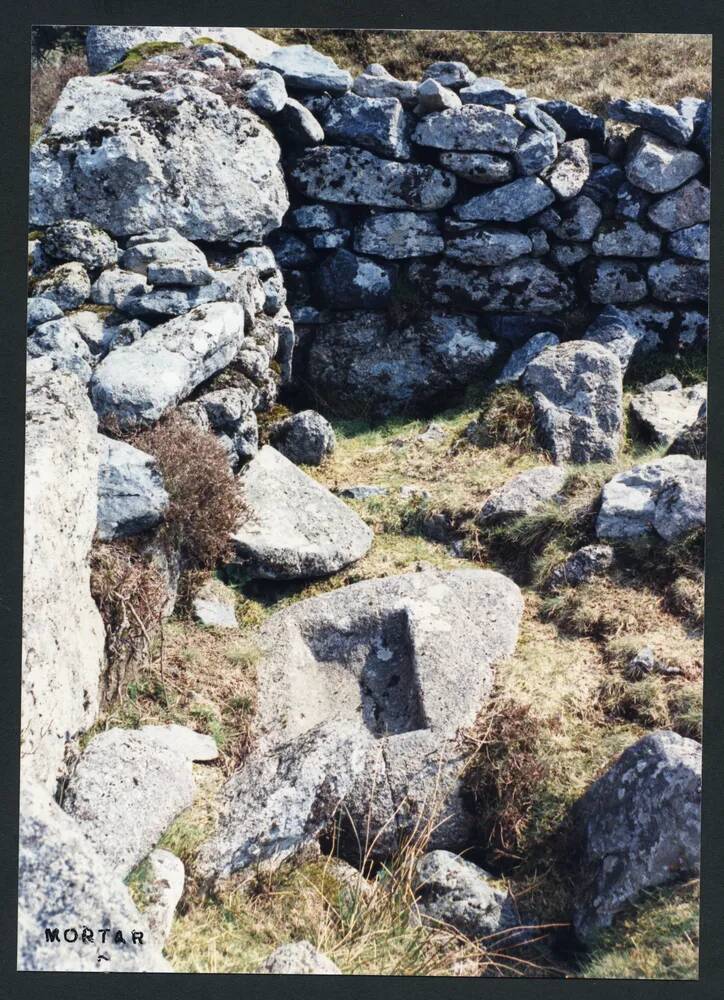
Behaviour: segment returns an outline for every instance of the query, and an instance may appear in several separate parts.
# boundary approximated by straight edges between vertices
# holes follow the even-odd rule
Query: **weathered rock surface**
[[[389,259],[399,259],[441,253],[445,245],[435,216],[413,212],[390,212],[372,215],[356,227],[354,239],[354,247],[358,252],[374,254]]]
[[[430,210],[443,207],[452,199],[456,191],[456,180],[454,175],[430,166],[395,162],[378,157],[369,151],[343,147],[322,146],[306,152],[299,157],[289,171],[290,182],[302,193],[311,198],[335,203],[421,210]]]
[[[418,124],[413,133],[413,141],[422,146],[445,150],[468,151],[496,153],[513,153],[525,128],[517,119],[503,111],[493,108],[469,104],[457,109],[451,109],[426,115]]]
[[[424,921],[438,927],[453,927],[467,937],[480,939],[494,935],[495,947],[502,943],[501,931],[514,927],[519,922],[513,901],[508,893],[497,885],[491,875],[476,865],[446,850],[436,850],[422,856],[416,865],[414,884],[417,898],[416,910]]]
[[[694,423],[680,432],[669,448],[666,454],[683,454],[695,459],[706,459],[707,422],[706,405],[703,405]]]
[[[540,174],[546,168],[555,162],[558,152],[558,142],[554,133],[550,131],[543,131],[533,128],[527,128],[519,140],[514,157],[518,172],[524,176]]]
[[[697,180],[693,180],[653,203],[648,210],[648,218],[661,228],[667,231],[674,231],[684,229],[698,223],[707,222],[710,214],[710,190]]]
[[[137,89],[126,76],[76,77],[65,86],[45,131],[31,151],[30,184],[30,217],[32,225],[47,225],[68,218],[81,218],[120,237],[171,225],[189,239],[258,241],[279,224],[289,204],[280,164],[280,148],[270,132],[249,109],[227,105],[222,98],[201,86],[174,86],[172,77],[160,92]]]
[[[190,394],[193,389],[228,364],[241,348],[244,336],[244,309],[239,303],[217,302],[196,307],[186,314],[156,327],[135,343],[115,349],[96,367],[91,384],[91,394],[94,405],[102,421],[115,420],[123,428],[152,423]]]
[[[568,470],[563,466],[542,466],[520,473],[501,487],[493,491],[484,504],[476,519],[479,525],[522,516],[532,513],[554,499],[561,490],[568,475]]]
[[[372,543],[372,532],[356,514],[340,500],[305,474],[272,447],[265,445],[241,473],[239,484],[242,495],[251,513],[232,535],[236,550],[235,562],[245,573],[258,578],[282,579],[313,578],[333,573],[364,556]]]
[[[602,219],[602,214],[597,204],[585,194],[581,194],[565,203],[546,210],[537,221],[546,231],[562,240],[568,240],[576,242],[584,242],[592,239]]]
[[[269,432],[270,443],[283,455],[295,464],[318,465],[334,451],[336,441],[334,431],[330,423],[320,414],[313,410],[304,410],[271,425]]]
[[[390,300],[394,285],[394,272],[389,266],[344,249],[339,249],[327,257],[318,269],[316,277],[320,297],[327,307],[338,309],[350,309],[377,308],[383,306]]]
[[[265,959],[255,971],[256,974],[265,974],[282,975],[286,974],[301,975],[341,975],[340,969],[326,956],[307,941],[298,941],[281,946]]]
[[[532,244],[530,239],[525,233],[493,228],[473,230],[467,234],[448,240],[445,246],[445,256],[462,263],[475,266],[503,264],[532,252]]]
[[[389,97],[369,98],[350,93],[331,101],[321,121],[328,141],[332,145],[351,145],[368,149],[377,155],[394,159],[409,159],[411,151],[408,135],[409,129],[405,113],[401,104],[397,99]]]
[[[668,542],[704,526],[705,520],[705,494],[706,462],[677,454],[634,467],[613,477],[603,488],[601,507],[595,524],[598,538],[615,541],[640,538],[649,535],[658,535]]]
[[[47,360],[50,369],[75,374],[82,383],[87,383],[91,376],[91,351],[74,323],[67,316],[38,325],[27,340],[27,354],[29,358]]]
[[[27,299],[27,327],[29,332],[41,325],[48,322],[63,318],[63,312],[59,306],[52,300],[44,297],[36,296]]]
[[[544,331],[534,335],[518,349],[514,350],[495,382],[496,385],[518,382],[523,375],[529,363],[542,352],[546,347],[559,345],[559,338],[553,333]]]
[[[102,620],[90,593],[89,552],[96,525],[97,488],[99,449],[96,420],[82,384],[71,374],[53,373],[28,378],[26,407],[25,478],[21,748],[22,769],[53,790],[64,756],[67,739],[93,724],[99,705],[99,683],[104,661],[104,632]]]
[[[680,256],[708,262],[710,254],[710,234],[709,225],[701,223],[671,233],[668,237],[667,242],[670,251]]]
[[[364,97],[395,97],[404,105],[414,104],[417,98],[417,91],[418,85],[416,81],[401,81],[390,74],[381,64],[374,63],[367,66],[363,73],[356,78],[351,89],[358,95]]]
[[[294,89],[316,93],[327,92],[334,94],[342,94],[352,87],[352,77],[348,72],[339,68],[332,58],[324,55],[308,45],[292,45],[274,49],[260,57],[259,61],[262,66],[276,71],[283,77],[287,86]]]
[[[192,601],[194,616],[202,625],[220,628],[238,628],[235,597],[232,591],[217,580],[211,578],[196,593]]]
[[[172,970],[161,954],[162,942],[137,909],[119,875],[96,851],[75,822],[61,810],[45,789],[30,781],[24,781],[21,790],[19,843],[17,968],[21,971],[57,972],[92,972],[107,969],[118,972],[167,972]],[[60,936],[57,942],[46,941],[45,928],[58,928]],[[142,943],[132,943],[131,930],[142,932]],[[81,935],[88,923],[94,932],[92,940]],[[97,928],[110,928],[110,933],[103,939]],[[124,943],[114,940],[120,929]]]
[[[274,119],[274,124],[283,143],[299,147],[317,146],[325,140],[325,131],[313,114],[300,102],[292,98],[287,98],[284,107]]]
[[[567,557],[562,564],[556,567],[550,575],[549,580],[549,585],[556,587],[568,586],[573,587],[589,582],[594,576],[602,574],[613,565],[615,558],[613,547],[606,545],[588,545],[582,547]]]
[[[273,70],[260,70],[255,76],[255,81],[246,93],[246,100],[251,109],[263,117],[270,117],[281,112],[287,103],[288,97],[284,81],[281,75]]]
[[[151,528],[159,523],[169,502],[157,461],[150,455],[123,441],[114,440],[101,435],[99,443],[98,512],[97,530],[99,538],[106,540],[130,536]]]
[[[709,268],[707,263],[684,261],[673,258],[668,258],[652,264],[648,267],[648,280],[654,297],[662,302],[684,303],[707,300],[709,287]]]
[[[636,422],[656,445],[670,445],[676,437],[694,424],[706,399],[706,383],[684,389],[680,383],[667,388],[658,388],[655,384],[644,387],[643,391],[632,398],[630,404],[631,412]]]
[[[494,664],[514,650],[523,601],[516,585],[498,573],[482,570],[428,571],[365,581],[301,602],[273,616],[260,631],[258,642],[264,654],[259,667],[259,698],[258,721],[260,732],[273,739],[282,733],[295,737],[313,726],[332,720],[350,720],[377,739],[422,730],[448,736],[472,722],[491,690]],[[454,637],[465,633],[465,643],[456,643]]]
[[[175,42],[188,46],[192,45],[196,39],[210,37],[221,42],[226,42],[254,61],[276,49],[275,44],[252,31],[242,27],[168,26],[90,25],[86,39],[86,51],[91,73],[101,73],[109,70],[123,59],[129,50],[143,43],[156,41]]]
[[[610,103],[607,114],[611,119],[639,126],[678,146],[686,145],[692,138],[694,129],[693,121],[684,116],[675,108],[667,105],[657,104],[649,100],[641,99],[632,100],[620,99]]]
[[[568,200],[579,195],[591,172],[591,160],[588,142],[584,139],[580,138],[560,144],[557,159],[541,173],[543,178],[561,200]]]
[[[536,177],[523,177],[476,196],[454,207],[454,214],[462,220],[519,222],[539,213],[555,201],[555,194],[543,181]]]
[[[33,286],[33,294],[40,296],[53,302],[62,310],[69,310],[78,308],[88,299],[91,293],[91,283],[87,272],[81,263],[71,262],[56,266],[44,276],[38,279]]]
[[[118,263],[119,249],[115,241],[103,230],[85,221],[72,219],[64,219],[48,227],[42,238],[43,251],[50,257],[63,262],[73,261],[78,262],[88,268],[106,267]]]
[[[144,886],[147,902],[144,912],[144,916],[155,939],[160,943],[164,943],[170,932],[177,906],[183,893],[185,878],[185,872],[183,862],[171,852],[161,849],[156,849],[148,856],[149,868],[149,877]]]
[[[464,86],[472,84],[477,79],[475,75],[463,61],[437,61],[429,66],[423,71],[422,80],[433,79],[444,86],[458,90]]]
[[[356,312],[320,327],[313,340],[304,377],[324,404],[325,411],[343,416],[367,415],[388,416],[394,413],[418,411],[479,378],[489,367],[498,350],[495,342],[483,338],[473,317],[434,313],[426,320],[400,328],[392,324],[382,313]]]
[[[625,220],[619,223],[611,222],[600,228],[593,240],[592,247],[594,253],[603,256],[645,258],[658,256],[661,251],[661,235],[657,232],[646,229],[635,221]]]
[[[121,877],[125,877],[151,850],[176,816],[192,803],[195,791],[190,759],[144,728],[137,730],[111,728],[94,737],[83,752],[65,789],[63,809],[72,816],[93,846]]]
[[[621,365],[611,351],[597,344],[583,341],[572,341],[545,350],[529,363],[523,377],[523,385],[533,396],[538,432],[542,443],[551,453],[556,463],[567,462],[613,461],[618,454],[623,424]]]
[[[614,306],[607,306],[599,314],[583,336],[585,340],[597,343],[607,348],[617,356],[624,374],[636,349],[652,349],[658,346],[660,342],[658,334],[647,331],[637,324],[631,314]]]
[[[683,150],[645,131],[635,136],[629,150],[625,168],[626,176],[631,183],[644,190],[656,194],[671,191],[696,175],[703,168],[703,161],[697,153],[691,150]]]
[[[502,108],[522,100],[527,96],[524,89],[507,87],[503,81],[489,77],[479,77],[458,92],[463,104],[477,104]]]
[[[417,115],[421,117],[432,112],[458,108],[462,105],[461,99],[456,92],[449,88],[443,86],[436,80],[429,78],[420,83],[417,89],[417,103],[414,110]]]
[[[266,748],[253,750],[240,769],[224,785],[219,796],[220,814],[215,835],[203,845],[199,857],[199,871],[211,877],[226,877],[253,864],[264,863],[277,864],[317,839],[349,792],[355,779],[364,772],[370,738],[352,722],[324,724],[270,750]]]
[[[170,227],[165,227],[154,231],[131,237],[120,260],[121,267],[127,271],[134,272],[145,276],[151,285],[184,285],[192,286],[209,284],[213,279],[213,274],[209,268],[204,254],[195,244]]]
[[[701,747],[697,742],[663,730],[648,735],[626,750],[616,762],[588,791],[575,810],[584,862],[589,872],[589,884],[581,891],[574,917],[574,927],[581,939],[591,938],[597,930],[610,926],[615,915],[624,905],[635,901],[641,891],[667,883],[682,875],[698,875],[700,861]]]

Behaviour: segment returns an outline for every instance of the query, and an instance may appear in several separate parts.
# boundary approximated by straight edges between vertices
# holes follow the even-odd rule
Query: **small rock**
[[[495,385],[501,385],[511,383],[517,383],[523,375],[529,363],[542,352],[546,347],[559,345],[559,339],[556,334],[544,331],[533,336],[524,344],[512,353],[500,374],[495,381]]]
[[[542,211],[554,202],[555,196],[552,190],[538,177],[523,177],[472,198],[455,206],[454,213],[460,220],[519,222]]]
[[[612,222],[608,223],[599,229],[593,241],[592,248],[594,253],[603,256],[647,258],[660,256],[661,248],[661,235],[655,231],[647,230],[635,221],[626,220],[620,223]]]
[[[418,86],[416,81],[401,81],[393,76],[380,64],[375,63],[367,66],[363,73],[356,78],[352,88],[355,93],[363,97],[395,97],[404,105],[415,104]]]
[[[646,219],[648,209],[652,201],[652,195],[626,181],[619,188],[616,194],[616,204],[613,212],[617,218],[630,219],[634,221],[642,221]]]
[[[145,275],[141,275],[114,267],[103,271],[92,285],[90,296],[94,304],[103,305],[110,305],[120,310],[127,310],[131,302],[138,300],[147,293],[151,291],[151,287],[147,282]]]
[[[473,83],[477,79],[475,75],[463,61],[439,61],[432,64],[425,69],[422,75],[422,80],[433,79],[443,86],[458,90]]]
[[[487,229],[480,228],[455,239],[448,240],[444,250],[445,256],[462,263],[476,266],[485,265],[499,265],[530,253],[532,249],[532,242],[525,233],[493,228]]]
[[[569,473],[565,466],[542,466],[520,473],[501,487],[493,491],[477,515],[476,521],[479,525],[483,525],[530,514],[554,500],[562,488]]]
[[[475,105],[465,105],[460,108],[431,113],[419,122],[413,134],[413,141],[422,146],[448,150],[500,153],[511,153],[515,151],[518,141],[524,130],[522,123],[507,113],[494,108]]]
[[[592,150],[598,151],[603,148],[606,134],[605,123],[602,118],[571,103],[563,100],[543,101],[537,106],[550,116],[564,129],[567,136],[573,139],[585,139],[589,143]]]
[[[596,534],[601,539],[616,541],[639,538],[655,533],[668,542],[703,526],[705,522],[705,492],[706,462],[677,454],[636,466],[613,477],[603,488],[601,505],[596,524]]]
[[[250,512],[247,520],[238,527],[232,537],[237,550],[236,559],[245,572],[256,578],[277,579],[313,578],[330,574],[356,561],[366,554],[372,542],[372,532],[353,511],[322,486],[314,481],[273,448],[266,445],[242,471],[239,485]]]
[[[467,937],[475,939],[487,938],[494,934],[495,948],[500,945],[504,936],[499,933],[519,923],[513,900],[506,891],[496,886],[491,875],[476,865],[446,850],[436,850],[422,856],[416,865],[414,883],[417,900],[416,907],[419,915],[435,926],[451,926]]]
[[[263,117],[271,117],[283,109],[287,101],[287,92],[282,76],[273,70],[262,70],[257,72],[254,83],[245,95],[247,102],[251,108]]]
[[[43,277],[38,279],[33,286],[33,295],[42,297],[53,302],[62,310],[78,309],[91,295],[91,283],[87,272],[81,263],[71,262],[56,266]]]
[[[592,239],[602,219],[602,214],[597,204],[587,196],[582,194],[555,208],[549,208],[536,220],[548,232],[562,240],[586,242]]]
[[[356,227],[354,239],[354,247],[358,252],[378,255],[390,260],[441,253],[445,246],[435,216],[412,212],[390,212],[373,214]]]
[[[560,144],[556,161],[542,171],[542,177],[550,186],[555,194],[562,200],[568,200],[579,194],[589,177],[591,170],[591,160],[588,142],[584,139],[577,139]]]
[[[474,104],[504,108],[508,105],[514,104],[526,98],[526,90],[508,87],[501,81],[494,78],[480,77],[470,84],[459,91],[462,104]]]
[[[45,253],[56,260],[78,262],[88,268],[102,268],[116,264],[119,256],[119,248],[115,241],[103,230],[83,220],[67,219],[55,223],[47,228],[42,239],[42,246]]]
[[[343,487],[338,491],[339,495],[347,499],[358,500],[365,500],[377,496],[383,496],[388,494],[390,490],[386,487],[360,484]]]
[[[599,344],[573,340],[555,347],[548,347],[529,363],[523,377],[523,385],[533,396],[537,427],[541,442],[551,453],[556,463],[568,462],[613,461],[617,456],[621,439],[623,420],[621,366],[613,353]]]
[[[482,184],[497,184],[514,179],[514,167],[512,162],[504,157],[486,153],[471,153],[442,151],[440,155],[440,165],[445,168],[473,183]]]
[[[394,273],[390,267],[376,262],[370,258],[358,255],[343,249],[339,249],[327,257],[317,271],[316,278],[320,295],[327,307],[341,309],[355,309],[376,308],[385,305],[391,298],[394,285]]]
[[[343,147],[322,146],[305,152],[296,159],[289,171],[289,178],[294,187],[307,197],[336,203],[420,210],[432,210],[443,207],[451,201],[456,192],[455,176],[427,165],[407,164],[381,158],[366,150]]]
[[[92,357],[88,346],[80,335],[75,325],[67,316],[57,320],[52,320],[37,326],[27,341],[27,353],[29,358],[42,358],[50,362],[54,370],[70,372],[78,376],[83,383],[87,383],[92,375]]]
[[[290,975],[341,975],[341,970],[328,958],[308,941],[299,941],[280,946],[259,965],[255,972],[257,974]]]
[[[554,133],[550,131],[541,131],[529,127],[523,134],[520,139],[514,155],[515,162],[519,173],[524,176],[541,174],[544,170],[555,162],[558,155],[558,142]]]
[[[684,229],[700,223],[708,222],[710,213],[710,193],[708,188],[695,179],[653,203],[648,210],[648,218],[661,228],[669,232]]]
[[[703,168],[703,161],[698,154],[690,150],[683,150],[645,131],[635,135],[630,145],[625,167],[626,176],[631,183],[651,193],[658,194],[672,191],[697,174]]]
[[[289,88],[316,93],[328,92],[332,94],[342,94],[352,87],[352,78],[348,72],[339,68],[333,60],[308,45],[293,45],[275,49],[258,59],[261,66],[274,70],[280,74]]]
[[[150,872],[148,880],[144,886],[147,899],[144,915],[159,944],[165,942],[171,930],[176,909],[183,893],[185,878],[185,872],[183,862],[171,852],[161,849],[156,849],[151,852],[148,858]]]
[[[682,433],[692,426],[698,417],[702,404],[706,402],[706,383],[685,389],[679,385],[672,387],[658,387],[654,382],[631,399],[630,406],[631,412],[636,422],[650,438],[654,444],[668,446]]]
[[[685,303],[696,301],[707,302],[709,287],[709,268],[707,263],[682,261],[677,259],[665,259],[651,265],[648,270],[648,279],[652,294],[657,299],[664,302]]]
[[[584,336],[584,340],[598,343],[612,351],[618,357],[623,372],[625,372],[642,335],[636,328],[628,314],[614,306],[608,306],[600,312],[597,318],[589,327]],[[658,346],[658,337],[656,337],[656,344],[650,346]]]
[[[563,143],[566,139],[566,132],[551,115],[546,112],[535,100],[525,99],[516,104],[516,115],[526,124],[540,131],[548,131],[553,133],[559,143]]]
[[[424,80],[417,88],[417,104],[414,110],[419,117],[433,112],[461,107],[462,102],[459,96],[452,90],[443,86],[436,80],[431,78]]]
[[[282,139],[288,144],[301,147],[316,146],[323,142],[325,138],[325,131],[311,111],[298,101],[289,97],[281,111],[273,120],[275,126],[278,130]]]
[[[161,520],[169,502],[157,461],[150,455],[123,441],[116,440],[100,435],[100,460],[98,486],[98,518],[97,527],[98,537],[104,540],[126,537],[140,533],[157,525]]]
[[[574,587],[589,582],[594,576],[602,574],[613,565],[615,558],[615,553],[612,547],[607,545],[587,545],[568,556],[563,563],[555,568],[550,575],[549,584],[553,587],[560,587],[567,586]]]
[[[642,301],[647,297],[648,289],[644,276],[636,263],[622,259],[593,259],[584,265],[586,272],[584,277],[591,301],[598,304],[629,304]]]
[[[333,453],[336,443],[334,431],[330,423],[320,414],[313,410],[304,410],[280,421],[273,423],[269,429],[269,439],[271,444],[288,459],[296,464],[319,465]]]
[[[238,629],[235,607],[236,603],[233,593],[226,587],[218,581],[213,579],[208,581],[198,590],[193,599],[193,610],[195,618],[204,626],[212,627]]]
[[[75,819],[88,839],[122,877],[128,874],[152,849],[175,817],[192,803],[195,791],[191,762],[145,731],[111,728],[94,737],[83,752],[65,789],[63,809]]]
[[[708,262],[710,254],[710,236],[709,225],[702,223],[673,232],[667,237],[667,244],[670,251],[684,257]]]
[[[694,129],[692,120],[682,115],[677,109],[667,105],[660,105],[648,100],[640,99],[631,100],[621,99],[609,103],[608,115],[611,119],[639,126],[678,146],[685,146],[691,140]]]
[[[701,745],[692,740],[664,730],[649,734],[627,749],[605,774],[595,782],[575,808],[574,814],[588,877],[581,885],[573,923],[579,938],[589,939],[600,929],[610,926],[616,913],[626,904],[634,902],[641,891],[664,884],[681,875],[697,875],[700,863]]]
[[[27,299],[27,328],[30,332],[40,325],[63,317],[63,312],[55,302],[49,299],[38,296]]]

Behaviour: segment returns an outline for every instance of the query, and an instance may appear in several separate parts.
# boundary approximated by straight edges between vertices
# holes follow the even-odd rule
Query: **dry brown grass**
[[[391,73],[403,79],[418,79],[427,65],[437,60],[462,59],[476,74],[498,77],[511,85],[526,87],[530,96],[565,99],[601,113],[610,99],[644,97],[670,104],[687,95],[706,97],[711,89],[711,37],[676,34],[452,31],[382,31],[376,30],[334,31],[318,29],[267,29],[260,32],[282,44],[309,43],[336,59],[340,65],[356,74],[371,62],[382,62]]]

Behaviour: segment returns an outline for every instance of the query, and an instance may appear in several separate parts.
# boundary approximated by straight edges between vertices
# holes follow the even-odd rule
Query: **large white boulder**
[[[72,374],[57,372],[29,378],[27,392],[25,488],[21,750],[23,767],[53,790],[63,760],[67,738],[93,724],[99,706],[99,684],[104,662],[104,628],[90,591],[89,552],[96,524],[99,447],[96,418],[82,383]]]
[[[30,225],[46,226],[66,218],[80,218],[100,226],[119,237],[171,226],[190,239],[216,241],[231,240],[258,241],[279,225],[289,203],[280,163],[280,149],[270,130],[251,111],[226,101],[201,85],[180,85],[172,74],[158,73],[154,91],[138,89],[132,76],[75,77],[66,85],[43,133],[31,150],[30,181]]]

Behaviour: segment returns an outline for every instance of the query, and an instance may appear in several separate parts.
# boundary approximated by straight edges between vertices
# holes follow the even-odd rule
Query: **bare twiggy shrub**
[[[91,593],[99,609],[105,627],[107,666],[103,686],[103,698],[107,703],[117,697],[141,658],[149,654],[153,634],[160,624],[167,599],[166,583],[160,573],[148,557],[141,554],[133,543],[128,541],[115,541],[107,543],[95,542],[91,552]]]
[[[514,386],[503,386],[490,394],[484,401],[479,418],[475,436],[482,446],[507,445],[521,451],[529,451],[535,447],[535,428],[533,400]]]
[[[64,87],[71,78],[88,74],[87,60],[84,54],[77,52],[71,54],[63,55],[58,58],[45,57],[34,66],[31,73],[30,115],[31,127],[31,142],[36,139],[44,127]]]
[[[179,549],[187,570],[212,569],[217,561],[229,555],[231,547],[230,535],[243,516],[245,509],[228,463],[226,452],[214,435],[200,429],[175,413],[157,424],[132,436],[130,443],[157,458],[170,501],[160,532],[171,545]]]

